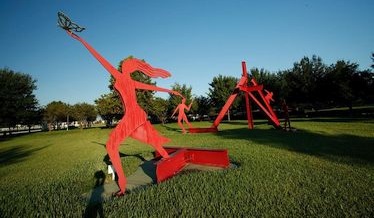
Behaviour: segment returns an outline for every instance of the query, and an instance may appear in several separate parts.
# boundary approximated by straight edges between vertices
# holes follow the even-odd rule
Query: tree
[[[87,103],[76,103],[72,108],[74,118],[79,122],[81,130],[83,128],[89,127],[92,122],[96,120],[97,114],[96,109],[95,111],[95,106]]]
[[[354,97],[355,97],[355,103],[360,104],[358,105],[368,104],[372,104],[373,101],[374,103],[374,73],[369,70],[365,70],[363,71],[359,71],[353,74],[351,81],[352,88]]]
[[[37,82],[30,75],[12,71],[12,70],[6,68],[4,69],[0,69],[0,100],[1,104],[0,109],[0,126],[9,128],[13,127],[17,124],[30,124],[37,122],[35,119],[31,119],[31,116],[33,116],[37,113],[38,109],[38,102],[33,92],[37,88],[35,84]]]
[[[185,84],[174,83],[171,88],[174,91],[176,91],[186,98],[186,104],[189,105],[192,101],[192,87]],[[169,100],[168,98],[169,104],[169,111],[167,111],[171,114],[174,110],[181,102],[181,98],[178,96],[171,94],[169,94]],[[190,111],[193,112],[195,112],[196,108],[196,106],[197,105],[193,104]]]
[[[283,89],[284,88],[288,90],[287,94],[289,102],[297,102],[304,105],[311,105],[317,107],[320,102],[325,100],[326,95],[325,84],[320,83],[321,79],[325,77],[327,70],[327,68],[320,57],[313,55],[311,59],[307,57],[302,58],[299,62],[294,63],[294,67],[290,70],[286,71],[282,76],[285,81]]]
[[[253,68],[250,70],[252,77],[254,77],[255,78],[258,84],[262,84],[266,90],[273,91],[271,92],[277,93],[278,97],[281,87],[281,83],[280,79],[277,74],[271,73],[269,71],[262,69],[259,70],[258,68]]]
[[[200,117],[201,118],[202,118],[201,116],[208,115],[210,115],[212,109],[211,104],[211,102],[209,98],[204,96],[199,96],[194,99],[194,104],[197,105],[196,113],[200,115]]]
[[[343,106],[348,106],[351,111],[353,102],[355,98],[354,93],[352,81],[353,81],[354,74],[357,74],[358,64],[354,63],[347,62],[342,60],[338,60],[335,64],[330,66],[330,70],[326,77],[326,81],[328,81],[328,85],[329,89],[328,91],[330,100],[336,104],[334,105]]]
[[[31,108],[33,109],[28,109],[24,111],[24,115],[21,121],[21,124],[28,126],[29,132],[31,132],[31,128],[32,126],[37,124],[41,124],[43,119],[43,114],[44,112],[42,108]]]
[[[233,92],[235,89],[236,85],[238,81],[235,77],[229,76],[224,76],[220,75],[218,76],[213,78],[213,80],[209,85],[211,86],[208,94],[212,104],[216,109],[217,114],[222,107],[223,107],[226,102],[228,98]],[[236,98],[232,105],[231,104],[231,109],[233,108],[237,108],[237,107],[240,103],[240,98]],[[230,122],[230,108],[228,111],[228,119]]]
[[[252,78],[255,78],[258,84],[262,84],[265,90],[268,91],[275,93],[272,97],[275,102],[278,102],[278,105],[280,105],[281,99],[286,99],[287,91],[283,91],[281,87],[285,87],[285,83],[283,79],[282,78],[280,73],[272,73],[264,69],[252,68],[251,71],[250,69]],[[245,101],[241,101],[241,104],[242,102],[241,108],[245,109]],[[241,95],[240,97],[243,98],[242,92]],[[254,105],[254,107],[259,107],[256,105]],[[277,103],[273,104],[277,106]]]
[[[374,53],[372,53],[372,57],[371,58],[374,63]],[[373,64],[371,66],[374,70],[374,64]]]
[[[153,113],[162,124],[166,124],[165,123],[168,117],[168,106],[169,102],[168,101],[164,99],[159,97],[155,97],[152,101],[152,111]]]
[[[50,131],[52,130],[59,129],[60,127],[60,123],[63,122],[67,122],[68,118],[71,114],[71,106],[61,101],[52,101],[45,107],[44,114],[44,119],[47,123]]]
[[[112,92],[108,94],[101,95],[101,97],[95,100],[96,108],[98,113],[106,123],[107,126],[111,126],[113,119],[115,119],[119,120],[123,115],[122,103],[118,100],[119,96],[117,95],[113,92]]]

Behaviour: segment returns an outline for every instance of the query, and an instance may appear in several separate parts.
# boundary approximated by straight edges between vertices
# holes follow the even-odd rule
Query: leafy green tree
[[[359,71],[353,74],[353,76],[351,80],[351,82],[353,93],[355,99],[355,103],[359,105],[369,104],[373,104],[371,103],[374,102],[374,73],[369,70],[365,70],[363,71]]]
[[[90,127],[92,122],[96,120],[97,114],[96,109],[95,111],[95,106],[87,103],[76,103],[72,108],[73,115],[75,119],[79,122],[81,130],[82,129],[88,127]]]
[[[165,124],[166,120],[167,122],[168,114],[168,106],[169,102],[168,101],[164,99],[159,97],[155,97],[152,101],[152,111],[153,113],[162,124]]]
[[[264,69],[253,68],[249,71],[251,72],[251,77],[255,78],[258,84],[262,84],[267,89],[274,91],[278,89],[277,84],[279,80],[276,74],[270,72]]]
[[[277,101],[285,96],[281,96],[281,93],[282,81],[279,75],[279,74],[272,73],[263,69],[253,68],[249,71],[251,72],[251,76],[256,79],[257,83],[263,85],[265,89],[274,93],[273,99]]]
[[[293,102],[297,102],[304,105],[313,105],[319,107],[318,105],[325,96],[325,89],[321,87],[320,81],[326,74],[327,68],[320,57],[313,55],[311,59],[307,57],[302,58],[299,62],[294,63],[294,67],[290,70],[286,71],[284,75],[286,89],[289,90],[288,95],[289,101]]]
[[[371,58],[374,63],[374,53],[372,53],[372,57]],[[374,64],[373,64],[371,66],[374,70]]]
[[[213,81],[208,85],[210,85],[209,92],[208,94],[212,104],[215,107],[217,114],[226,102],[228,98],[233,92],[235,89],[236,85],[238,81],[237,78],[230,76],[224,76],[220,75],[218,76],[213,78]],[[235,100],[228,111],[228,119],[230,122],[230,110],[235,109],[240,105],[241,98],[236,98]]]
[[[29,132],[31,132],[31,127],[34,125],[38,124],[42,124],[44,110],[41,108],[34,109],[33,107],[33,109],[29,109],[24,111],[23,118],[21,121],[21,124],[28,126]]]
[[[204,96],[199,96],[194,99],[194,104],[197,105],[196,113],[200,115],[200,119],[201,118],[202,118],[201,116],[206,115],[210,115],[212,110],[211,102],[209,98]]]
[[[68,104],[61,101],[52,101],[45,107],[44,114],[44,120],[47,122],[49,130],[53,130],[61,128],[60,127],[60,123],[65,122],[67,122],[69,116],[71,116],[71,106]]]
[[[120,102],[118,98],[120,97],[113,92],[107,94],[101,95],[101,97],[95,100],[95,103],[98,114],[102,117],[102,119],[106,121],[106,126],[111,126],[112,124],[113,119],[115,119],[119,120],[123,115],[122,103]]]
[[[30,124],[38,123],[35,119],[31,119],[31,116],[33,116],[37,113],[38,109],[38,102],[33,92],[37,88],[35,84],[37,82],[30,75],[12,71],[12,70],[6,68],[4,69],[0,69],[0,100],[1,104],[0,109],[0,126],[9,128],[13,127],[17,124]]]
[[[192,102],[193,98],[192,93],[192,87],[185,84],[174,83],[171,87],[172,90],[175,91],[179,92],[180,94],[186,98],[186,105],[188,105]],[[181,103],[182,100],[180,96],[176,96],[171,94],[169,94],[169,100],[168,98],[169,104],[169,114],[173,113],[173,112],[177,106]],[[190,112],[195,112],[197,107],[197,105],[196,104],[192,104]]]
[[[353,102],[355,98],[354,93],[352,81],[353,83],[353,79],[355,73],[356,74],[358,70],[358,64],[354,63],[347,62],[342,60],[336,62],[336,64],[330,66],[330,70],[325,79],[328,81],[329,92],[328,90],[330,100],[336,104],[334,105],[343,106],[348,106],[352,111]]]

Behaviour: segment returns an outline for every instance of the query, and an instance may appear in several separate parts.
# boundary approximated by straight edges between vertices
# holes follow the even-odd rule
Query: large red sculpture
[[[119,147],[121,142],[130,137],[150,145],[156,150],[156,159],[155,159],[157,182],[160,182],[178,173],[185,166],[190,163],[221,167],[226,169],[229,165],[229,162],[226,149],[216,150],[212,150],[177,148],[170,148],[166,151],[162,146],[171,140],[162,136],[156,131],[148,120],[146,114],[142,108],[138,105],[136,97],[136,89],[149,90],[167,92],[181,97],[185,99],[180,93],[168,89],[146,84],[136,81],[131,78],[130,74],[134,72],[139,71],[153,78],[159,77],[164,78],[168,77],[172,74],[162,69],[156,68],[138,59],[134,58],[123,61],[122,66],[122,74],[114,67],[83,39],[72,31],[79,32],[85,29],[70,21],[67,16],[60,12],[58,14],[60,27],[66,30],[68,35],[82,43],[88,50],[103,66],[114,78],[115,82],[114,86],[121,98],[124,110],[124,115],[114,130],[110,133],[110,137],[106,144],[106,149],[118,177],[118,185],[120,189],[115,195],[120,196],[124,194],[126,190],[126,178],[122,168],[119,152]],[[185,107],[182,105],[179,110],[181,119],[184,119],[183,115]]]
[[[164,158],[168,158],[169,154],[165,150],[162,145],[170,141],[169,139],[159,135],[147,119],[146,112],[138,105],[136,97],[136,89],[159,91],[167,92],[184,97],[177,92],[168,89],[162,88],[152,85],[146,84],[136,81],[131,78],[130,74],[134,72],[139,71],[153,78],[159,77],[164,78],[169,77],[171,74],[163,69],[155,68],[144,62],[135,58],[125,60],[122,64],[122,73],[115,68],[92,47],[84,40],[70,30],[65,31],[73,38],[81,42],[88,50],[103,66],[115,79],[114,87],[119,94],[123,103],[124,115],[116,127],[111,133],[109,139],[106,144],[107,151],[118,177],[118,184],[120,189],[117,195],[123,195],[126,189],[126,179],[123,171],[119,154],[119,149],[120,143],[128,137],[131,137],[145,143],[149,144]]]

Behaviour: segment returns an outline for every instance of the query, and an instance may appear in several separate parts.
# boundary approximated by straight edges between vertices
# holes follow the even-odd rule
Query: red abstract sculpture
[[[242,76],[235,88],[233,92],[229,97],[219,113],[217,117],[214,121],[211,127],[207,128],[190,128],[189,131],[191,133],[196,133],[217,132],[219,125],[240,91],[244,92],[245,99],[248,124],[248,129],[253,129],[253,121],[250,100],[252,100],[262,111],[266,116],[271,124],[276,128],[280,128],[280,123],[277,117],[270,104],[271,101],[273,101],[273,93],[263,89],[263,85],[258,85],[254,77],[250,81],[252,85],[248,85],[248,76],[246,66],[246,64],[243,60],[242,65]],[[257,94],[257,97],[253,94]],[[265,90],[266,96],[264,93]]]
[[[131,79],[130,74],[136,71],[139,71],[153,78],[159,77],[164,78],[169,77],[171,73],[159,68],[155,68],[148,64],[138,59],[134,58],[125,60],[122,64],[122,73],[115,68],[85,41],[72,31],[79,32],[85,29],[70,21],[67,16],[60,12],[58,14],[58,24],[66,31],[68,35],[82,43],[88,50],[103,66],[114,78],[115,82],[114,86],[121,98],[124,109],[124,115],[116,127],[111,133],[106,145],[107,152],[117,174],[118,178],[119,191],[115,193],[115,196],[120,196],[124,194],[126,189],[126,178],[122,168],[119,152],[120,143],[127,138],[130,137],[150,145],[156,150],[153,162],[156,169],[156,177],[157,182],[161,182],[175,175],[189,164],[194,164],[225,168],[229,167],[229,161],[227,149],[202,149],[190,148],[172,147],[164,148],[163,145],[171,140],[167,138],[159,135],[148,120],[145,111],[137,104],[135,89],[159,91],[167,92],[182,97],[182,104],[178,105],[179,114],[178,119],[179,123],[183,120],[189,124],[187,118],[184,113],[184,109],[190,110],[192,103],[187,107],[185,104],[185,98],[179,93],[175,91],[139,82]]]
[[[184,127],[182,121],[186,122],[189,128],[192,128],[192,126],[188,120],[186,114],[185,115],[185,110],[189,111],[191,107],[193,102],[190,103],[188,107],[185,103],[186,101],[186,99],[184,98],[182,98],[182,103],[178,105],[171,116],[174,116],[177,111],[178,111],[178,124],[182,130],[183,134],[187,133]]]
[[[131,137],[152,146],[163,158],[168,158],[169,154],[165,150],[162,145],[170,141],[169,139],[159,135],[148,120],[145,111],[137,104],[136,94],[135,90],[138,89],[158,91],[166,92],[183,97],[182,95],[175,91],[135,81],[131,78],[130,74],[138,70],[152,78],[162,77],[163,78],[169,77],[171,74],[163,69],[155,68],[148,64],[138,59],[134,58],[125,60],[122,64],[122,73],[115,68],[92,47],[85,41],[77,35],[68,29],[65,31],[73,38],[81,42],[88,50],[103,66],[115,79],[114,87],[119,94],[123,103],[124,115],[116,127],[111,133],[106,145],[107,152],[118,176],[118,184],[120,189],[116,195],[123,195],[126,189],[126,179],[123,171],[119,154],[119,149],[120,143],[128,137]]]

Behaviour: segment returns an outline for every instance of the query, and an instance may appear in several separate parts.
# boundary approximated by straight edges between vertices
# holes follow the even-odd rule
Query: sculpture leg
[[[112,163],[117,174],[118,178],[118,185],[120,189],[118,193],[115,194],[119,195],[123,195],[125,193],[126,187],[126,181],[125,174],[124,174],[121,162],[119,152],[119,148],[120,144],[128,135],[125,130],[123,125],[121,121],[117,126],[111,133],[106,145],[106,149]]]
[[[187,133],[186,132],[186,131],[184,127],[182,122],[183,118],[181,117],[179,118],[178,116],[178,124],[179,126],[182,130],[183,134]]]
[[[165,149],[164,149],[162,145],[170,141],[170,139],[160,136],[156,130],[154,128],[149,121],[146,121],[143,125],[139,126],[130,136],[140,141],[151,145],[154,149],[158,151],[163,158],[168,158],[169,156]]]
[[[183,119],[187,124],[189,128],[192,128],[192,126],[190,122],[188,120],[185,114],[183,117]]]

